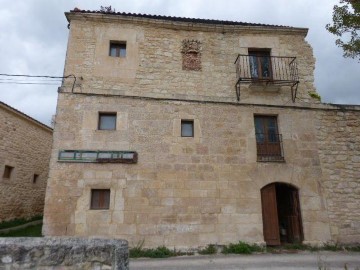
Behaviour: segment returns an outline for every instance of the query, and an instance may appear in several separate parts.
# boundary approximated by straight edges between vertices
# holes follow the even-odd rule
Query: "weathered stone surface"
[[[0,102],[0,207],[0,221],[9,220],[16,218],[27,218],[43,214],[45,192],[48,174],[52,140],[52,129],[11,108]],[[4,178],[4,170],[6,165],[14,168],[10,178]],[[36,183],[33,183],[34,174],[38,175]]]
[[[108,97],[61,94],[59,98],[59,107],[66,103],[70,107],[57,116],[63,120],[58,122],[59,131],[80,129],[74,140],[58,140],[56,131],[51,173],[45,215],[44,234],[49,235],[80,235],[84,236],[99,235],[124,238],[134,245],[145,238],[145,246],[158,246],[195,247],[208,244],[207,236],[212,233],[220,244],[239,239],[255,242],[263,242],[260,189],[269,183],[276,182],[290,183],[299,188],[305,236],[305,241],[322,242],[331,240],[329,223],[327,198],[324,193],[322,169],[317,144],[317,110],[303,110],[281,107],[267,108],[260,105],[256,106],[213,104],[182,103],[154,100],[140,100],[123,97]],[[139,164],[69,164],[57,162],[57,151],[68,145],[73,149],[96,149],[98,142],[88,140],[97,130],[82,130],[85,121],[73,116],[107,110],[117,104],[128,116],[128,130],[112,131],[102,136],[105,145],[109,135],[121,139],[127,133],[126,142],[139,153]],[[279,128],[284,137],[284,147],[285,163],[256,162],[256,148],[253,117],[257,113],[278,115]],[[178,115],[191,110],[202,132],[190,140],[172,132]],[[89,207],[90,188],[111,188],[110,210],[93,211]],[[137,130],[138,121],[148,131],[146,136]],[[154,128],[160,122],[161,133]],[[71,193],[80,187],[80,193]],[[63,207],[65,199],[67,207]]]
[[[90,270],[97,269],[101,270],[104,269],[129,269],[128,254],[128,242],[123,240],[99,239],[92,239],[70,238],[65,237],[57,238],[0,238],[0,269],[41,269],[45,270],[52,269],[62,269],[66,270],[75,269],[86,269]]]
[[[343,110],[341,111],[325,111],[317,113],[317,134],[321,164],[323,172],[323,185],[327,199],[332,236],[333,240],[339,242],[360,242],[360,213],[359,209],[360,201],[360,114],[359,110]]]
[[[347,240],[360,241],[358,232],[359,212],[354,206],[359,203],[358,188],[359,181],[357,152],[359,108],[319,104],[308,96],[308,91],[314,91],[313,78],[314,59],[311,48],[306,42],[304,29],[222,26],[156,22],[134,18],[130,21],[121,17],[101,15],[71,15],[70,37],[65,72],[82,78],[71,94],[72,85],[66,81],[59,95],[49,180],[47,191],[43,234],[48,235],[102,236],[127,239],[133,246],[143,241],[146,247],[163,246],[185,248],[204,246],[210,243],[224,244],[241,240],[264,243],[260,189],[267,185],[276,182],[288,183],[298,188],[305,242],[320,243],[333,240]],[[300,81],[296,103],[291,103],[290,88],[274,86],[275,92],[244,85],[241,91],[241,100],[237,103],[234,87],[236,74],[234,62],[238,54],[247,54],[249,48],[271,48],[272,55],[297,56]],[[254,115],[277,115],[279,133],[282,134],[285,162],[258,162],[254,120]],[[61,163],[56,160],[60,149],[115,150],[132,150],[138,152],[138,164]],[[181,47],[183,40],[198,40],[201,45],[201,70],[183,70]],[[110,205],[108,210],[90,210],[90,189],[110,189]],[[126,41],[129,49],[126,59],[114,59],[108,56],[108,42],[119,38]],[[98,112],[116,112],[118,129],[109,131],[97,130]],[[181,137],[181,119],[194,121],[194,137]],[[354,111],[348,122],[341,121],[346,110]],[[339,199],[331,198],[333,190]],[[340,181],[340,176],[346,177],[346,181]],[[342,221],[335,220],[344,217]]]

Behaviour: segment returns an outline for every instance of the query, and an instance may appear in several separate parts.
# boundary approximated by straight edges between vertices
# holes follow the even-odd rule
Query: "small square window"
[[[92,189],[91,192],[91,205],[90,209],[95,209],[93,210],[102,209],[109,209],[110,199],[110,189]]]
[[[32,179],[33,184],[36,184],[38,180],[39,176],[38,174],[34,174],[33,177],[33,181]]]
[[[116,57],[122,57],[122,58],[126,57],[126,42],[119,42],[111,41],[110,44],[109,56]]]
[[[3,176],[4,179],[10,179],[13,171],[14,167],[13,167],[6,165],[5,166]]]
[[[98,129],[101,130],[115,130],[116,128],[116,113],[99,113],[99,120]]]
[[[192,120],[181,120],[181,136],[184,137],[194,137],[194,121]]]

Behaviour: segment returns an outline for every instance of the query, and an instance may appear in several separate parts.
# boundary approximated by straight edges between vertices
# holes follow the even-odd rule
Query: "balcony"
[[[271,56],[268,54],[260,54],[258,53],[253,55],[252,54],[246,55],[239,54],[235,61],[236,69],[236,82],[235,86],[236,90],[237,100],[240,101],[240,90],[242,84],[257,83],[278,85],[281,86],[290,86],[292,101],[295,102],[299,81],[296,57]]]
[[[284,161],[283,147],[282,140],[282,135],[280,134],[268,133],[270,134],[262,133],[256,133],[257,155],[257,160],[260,161],[266,162],[267,161],[280,161],[280,162]]]

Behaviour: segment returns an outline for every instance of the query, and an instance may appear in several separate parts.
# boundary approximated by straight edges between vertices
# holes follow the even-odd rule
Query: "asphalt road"
[[[190,256],[174,257],[166,259],[130,259],[130,270],[138,270],[142,269],[151,270],[159,270],[163,269],[170,270],[189,270],[193,269],[200,270],[209,270],[218,269],[235,270],[244,269],[248,270],[265,269],[274,269],[289,270],[293,269],[300,270],[314,269],[319,270],[335,270],[339,269],[346,270],[360,270],[360,252],[327,252],[323,251],[313,253],[305,252],[294,254],[267,254],[245,255],[219,255],[197,256]]]

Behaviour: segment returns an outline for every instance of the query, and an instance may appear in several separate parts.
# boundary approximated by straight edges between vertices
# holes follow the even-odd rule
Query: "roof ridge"
[[[95,10],[94,11],[88,10],[82,10],[78,8],[75,8],[69,12],[73,13],[93,13],[97,14],[116,15],[126,16],[133,17],[139,17],[153,19],[167,20],[174,21],[189,22],[204,23],[211,24],[234,25],[252,26],[267,27],[272,27],[291,28],[295,27],[280,25],[275,25],[259,23],[252,23],[236,21],[212,19],[193,18],[185,17],[169,16],[161,15],[143,14],[139,13],[119,12],[111,12]]]
[[[53,130],[54,129],[49,126],[41,122],[26,114],[5,103],[1,101],[0,100],[0,105],[4,105],[2,106],[17,113],[23,116],[23,117],[35,122],[37,124],[38,124],[47,129],[50,129],[52,132]]]

